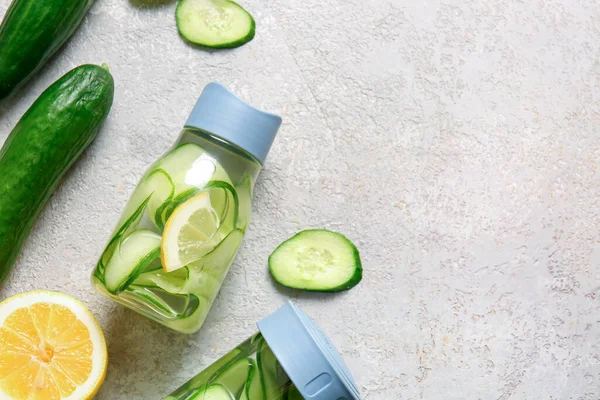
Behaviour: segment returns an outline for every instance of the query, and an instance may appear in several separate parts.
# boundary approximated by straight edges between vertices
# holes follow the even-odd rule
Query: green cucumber
[[[255,35],[255,22],[252,16],[240,5],[230,0],[179,0],[176,11],[176,17],[177,25],[180,35],[189,42],[209,48],[231,48],[238,47],[252,40]]]
[[[279,245],[269,257],[269,267],[272,277],[283,286],[310,291],[329,292],[336,292],[350,289],[358,284],[362,278],[362,266],[358,250],[354,244],[344,236],[336,232],[320,229],[302,231]]]
[[[138,230],[133,232],[118,243],[111,257],[105,267],[104,280],[107,290],[113,294],[117,294],[125,289],[154,261],[159,258],[160,252],[161,236],[147,230]]]
[[[223,386],[219,384],[213,384],[203,388],[202,388],[196,393],[186,400],[236,400],[227,389]]]
[[[69,72],[44,91],[24,115],[10,134],[0,151],[0,282],[4,281],[16,258],[38,215],[66,171],[96,136],[112,105],[114,90],[114,81],[107,69],[93,65],[83,65]]]
[[[53,54],[68,40],[82,21],[93,0],[13,0],[7,11],[0,28],[0,99],[5,98],[19,87],[38,71]]]

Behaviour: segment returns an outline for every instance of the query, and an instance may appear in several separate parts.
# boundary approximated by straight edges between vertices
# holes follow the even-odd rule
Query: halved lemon
[[[175,209],[165,225],[161,243],[161,258],[163,269],[168,272],[176,270],[198,260],[214,249],[220,240],[218,231],[220,223],[219,217],[211,204],[209,192],[205,191],[193,196]]]
[[[0,399],[15,400],[85,400],[92,399],[104,380],[107,366],[107,349],[102,329],[93,315],[82,303],[67,295],[48,291],[35,291],[21,294],[9,298],[0,303]]]

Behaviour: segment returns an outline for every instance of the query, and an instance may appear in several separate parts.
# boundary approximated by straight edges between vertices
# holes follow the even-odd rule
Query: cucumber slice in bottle
[[[177,147],[164,157],[156,164],[155,168],[163,170],[169,175],[175,186],[175,197],[176,197],[188,190],[197,190],[204,187],[211,181],[222,181],[231,184],[231,180],[228,174],[218,161],[201,147],[194,143],[186,143]]]
[[[208,367],[178,388],[178,389],[170,395],[176,399],[188,398],[189,396],[194,394],[197,389],[202,386],[206,386],[206,383],[216,383],[223,384],[218,379],[221,375],[241,359],[246,361],[246,358],[241,355],[242,351],[238,346],[231,351],[214,362]],[[241,378],[240,391],[246,380],[245,376]]]
[[[264,339],[263,339],[258,347],[257,359],[257,363],[260,374],[262,387],[267,399],[279,398],[281,394],[281,386],[279,383],[278,374],[279,368],[277,359],[269,347]]]
[[[129,216],[123,224],[119,223],[119,227],[117,231],[109,242],[100,260],[99,264],[102,268],[102,272],[104,273],[105,267],[113,253],[114,247],[119,239],[126,235],[130,233],[131,228],[136,226],[141,219],[148,203],[150,199],[151,195],[148,195],[145,199],[138,207],[131,215],[123,213]]]
[[[132,283],[138,286],[149,287],[159,287],[170,293],[189,293],[184,290],[184,287],[190,276],[190,270],[186,267],[170,272],[166,272],[161,268],[155,270],[147,271],[138,276],[136,280]]]
[[[132,304],[137,305],[133,309],[138,310],[151,318],[161,322],[154,314],[158,314],[165,319],[169,319],[173,322],[180,320],[184,320],[188,318],[206,305],[206,300],[193,294],[174,294],[166,291],[159,287],[139,286],[131,284],[125,291],[121,292],[119,298],[125,305]],[[143,313],[147,309],[152,310],[152,312]]]
[[[260,372],[256,366],[255,361],[249,358],[248,360],[251,364],[251,368],[247,376],[247,380],[241,396],[240,395],[240,400],[265,400],[265,395],[262,389],[260,374]]]
[[[166,206],[167,202],[173,197],[175,188],[171,178],[163,169],[158,169],[151,173],[142,184],[144,189],[151,195],[148,205],[148,213],[150,218],[157,228],[162,229],[163,225],[161,220],[163,207]]]
[[[232,48],[241,46],[254,38],[255,32],[255,22],[252,16],[240,5],[230,0],[179,0],[176,11],[176,19],[179,32],[183,38],[195,44],[211,48]]]
[[[161,236],[147,230],[139,230],[133,232],[118,243],[111,257],[105,267],[104,280],[107,290],[114,294],[121,292],[130,284],[147,268],[149,264],[158,258],[160,254],[160,250]]]
[[[283,286],[310,291],[335,292],[351,289],[362,280],[362,266],[358,250],[354,244],[344,236],[338,233],[326,230],[306,230],[300,232],[277,247],[269,258],[269,267],[272,277]]]
[[[191,265],[201,269],[201,271],[213,277],[218,281],[222,281],[227,273],[230,265],[233,260],[242,241],[243,237],[243,232],[239,230],[234,230],[221,241],[218,246],[209,253],[202,257],[202,259]]]
[[[188,400],[235,400],[235,397],[223,386],[219,384],[213,384],[202,389],[187,399]]]
[[[249,374],[253,367],[253,365],[248,358],[238,360],[227,368],[223,370],[221,374],[209,383],[215,383],[220,384],[229,389],[232,394],[237,397],[243,390]]]

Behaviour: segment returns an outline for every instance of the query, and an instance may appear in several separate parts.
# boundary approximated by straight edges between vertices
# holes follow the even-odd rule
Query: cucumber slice
[[[269,347],[264,339],[259,344],[257,356],[257,363],[260,374],[262,387],[267,399],[271,399],[280,398],[281,394],[281,387],[278,375],[280,367],[279,367],[277,359]]]
[[[196,190],[204,187],[211,181],[222,181],[231,184],[231,179],[225,170],[215,158],[208,153],[201,147],[193,143],[186,143],[179,146],[173,150],[164,157],[155,165],[155,169],[163,169],[170,177],[175,186],[175,196],[178,196],[187,190]]]
[[[104,280],[107,290],[112,293],[116,294],[122,291],[138,277],[146,268],[152,262],[160,256],[160,250],[161,236],[147,230],[138,230],[130,234],[117,244],[112,256],[109,260],[105,267]]]
[[[229,389],[229,391],[237,397],[242,391],[248,378],[249,373],[252,371],[253,365],[248,358],[244,358],[237,361],[223,371],[215,380],[210,382],[220,384]]]
[[[163,169],[158,169],[151,173],[142,184],[145,190],[152,195],[148,203],[148,214],[154,224],[160,229],[163,227],[161,219],[163,209],[169,200],[173,197],[175,188],[174,184],[170,176]]]
[[[193,395],[186,400],[235,400],[232,394],[223,386],[219,384],[213,384],[205,388],[203,388]]]
[[[170,293],[182,293],[186,294],[184,287],[190,276],[190,272],[187,266],[172,272],[166,272],[161,268],[145,272],[138,277],[133,283],[138,286],[149,287],[159,287]]]
[[[174,186],[172,179],[166,171],[162,169],[154,169],[139,183],[127,204],[117,226],[120,227],[134,215],[144,202],[147,202],[150,218],[155,222],[155,215],[158,208],[165,202],[173,196]]]
[[[260,372],[256,366],[254,360],[247,358],[251,365],[251,368],[247,376],[247,380],[244,387],[240,400],[266,400],[264,392],[262,390],[261,380],[260,376]]]
[[[326,230],[306,230],[300,232],[277,247],[269,258],[269,267],[272,277],[283,286],[310,291],[335,292],[351,289],[362,280],[362,266],[358,250],[353,243],[344,236],[338,233]]]
[[[113,252],[118,240],[129,233],[133,227],[137,226],[142,217],[148,203],[150,199],[151,195],[146,197],[146,198],[131,215],[124,213],[124,215],[130,215],[123,224],[119,223],[119,227],[117,231],[109,242],[103,254],[99,263],[99,267],[101,267],[103,273],[105,268],[105,267],[113,253]]]
[[[160,316],[173,322],[180,320],[184,320],[196,313],[205,305],[206,300],[193,294],[175,294],[167,292],[158,287],[145,286],[145,287],[132,284],[125,291],[121,292],[117,299],[120,300],[126,300],[126,305],[131,303],[136,305],[133,309],[143,313],[147,308],[153,311],[147,315],[161,323],[166,324],[170,323],[157,318],[155,314],[159,314]]]
[[[255,22],[253,18],[245,9],[235,2],[227,0],[179,0],[176,11],[176,19],[179,32],[184,39],[195,44],[211,48],[232,48],[241,46],[254,38],[255,32]]]
[[[218,246],[200,260],[191,265],[194,266],[203,272],[211,276],[220,282],[224,279],[242,241],[243,237],[243,232],[239,230],[234,230],[222,240]]]

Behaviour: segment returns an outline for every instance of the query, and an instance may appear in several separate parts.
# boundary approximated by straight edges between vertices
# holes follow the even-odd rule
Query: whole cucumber
[[[0,152],[0,283],[4,281],[35,221],[40,212],[65,172],[95,137],[102,123],[107,116],[112,105],[114,92],[114,82],[112,76],[107,69],[94,65],[83,65],[69,72],[44,91],[23,116],[6,140]]]
[[[38,71],[44,64],[71,36],[82,21],[93,0],[13,0],[8,9],[0,28],[0,99],[5,98]]]

